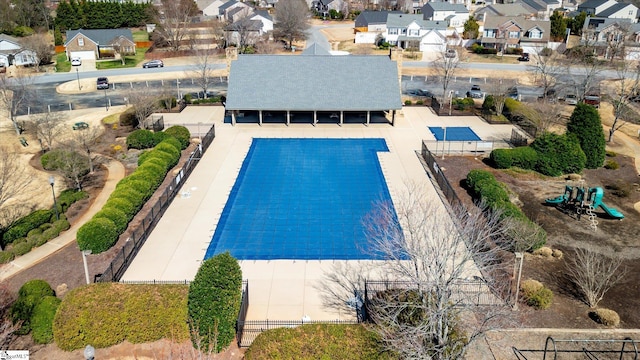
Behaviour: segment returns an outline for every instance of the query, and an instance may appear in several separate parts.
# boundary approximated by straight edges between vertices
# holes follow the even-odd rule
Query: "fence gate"
[[[621,339],[555,339],[550,336],[546,339],[544,349],[520,349],[512,347],[516,359],[521,360],[529,360],[540,359],[544,360],[581,359],[593,360],[616,359],[620,360],[633,359],[638,359],[638,342],[628,337]]]

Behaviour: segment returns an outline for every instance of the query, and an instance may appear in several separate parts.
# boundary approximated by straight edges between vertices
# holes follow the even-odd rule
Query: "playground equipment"
[[[579,186],[574,186],[566,185],[564,193],[556,198],[546,199],[545,203],[554,205],[564,212],[572,212],[576,214],[579,221],[582,214],[586,214],[589,218],[591,229],[596,230],[598,224],[594,210],[600,207],[610,218],[622,220],[625,216],[616,209],[609,207],[602,201],[604,194],[604,190],[600,187],[589,188],[583,185]]]

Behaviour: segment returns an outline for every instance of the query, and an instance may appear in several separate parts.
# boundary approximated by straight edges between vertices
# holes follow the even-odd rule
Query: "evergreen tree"
[[[599,114],[596,108],[587,104],[581,103],[577,105],[572,114],[567,125],[567,134],[573,134],[577,137],[581,147],[586,156],[586,161],[585,168],[594,169],[603,165],[605,157],[605,138]]]
[[[582,34],[582,29],[584,25],[587,16],[586,12],[582,11],[582,12],[569,21],[569,26],[571,29],[571,34],[574,35],[581,36]]]
[[[561,13],[555,10],[553,14],[550,18],[551,26],[551,37],[553,41],[562,41],[565,37],[567,25],[567,21]]]
[[[469,16],[469,19],[465,22],[464,27],[463,38],[468,39],[475,39],[478,37],[479,33],[479,25],[473,16]]]

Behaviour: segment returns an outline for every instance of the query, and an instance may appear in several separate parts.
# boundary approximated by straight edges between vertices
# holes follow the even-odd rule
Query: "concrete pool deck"
[[[426,107],[406,108],[394,127],[386,124],[348,124],[341,126],[329,124],[310,125],[306,124],[278,125],[239,124],[235,126],[223,123],[224,107],[203,107],[192,110],[190,106],[178,117],[165,119],[165,125],[199,122],[203,118],[202,125],[215,123],[217,136],[183,187],[180,194],[171,204],[123,277],[122,281],[173,280],[189,280],[193,279],[203,258],[253,137],[272,138],[308,137],[313,138],[385,138],[390,151],[379,153],[379,159],[392,199],[400,193],[410,179],[424,188],[424,193],[444,210],[442,203],[416,154],[423,139],[434,140],[427,126],[470,126],[483,140],[493,127],[476,118],[437,117]],[[324,306],[322,289],[325,274],[342,261],[324,260],[249,260],[240,262],[244,278],[249,281],[249,320],[295,320],[307,316],[312,320],[351,320],[356,314]],[[511,129],[501,128],[493,131],[493,137],[503,133],[510,134]],[[363,264],[372,262],[363,260],[353,262]]]

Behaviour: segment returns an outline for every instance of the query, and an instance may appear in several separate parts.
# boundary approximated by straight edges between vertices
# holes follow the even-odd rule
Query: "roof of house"
[[[596,15],[599,17],[608,17],[625,8],[631,6],[631,4],[619,3],[607,8],[601,12]]]
[[[254,16],[257,15],[258,15],[268,20],[273,21],[273,20],[272,16],[267,12],[269,11],[263,10],[254,10]]]
[[[306,56],[311,55],[331,55],[329,51],[316,43],[311,43],[306,49],[305,48],[301,54]]]
[[[536,11],[546,11],[547,7],[547,4],[541,1],[533,0],[521,0],[522,2]]]
[[[582,8],[595,8],[604,4],[608,2],[608,0],[588,0],[577,6],[579,9]]]
[[[93,29],[89,30],[83,29],[73,30],[69,30],[66,32],[67,40],[66,45],[75,37],[79,34],[83,35],[99,45],[106,45],[110,44],[113,40],[119,37],[123,37],[133,42],[133,38],[131,30],[126,28],[120,29]]]
[[[0,41],[8,41],[19,45],[20,44],[18,39],[12,36],[1,33],[0,34]]]
[[[198,9],[202,11],[208,7],[216,1],[218,0],[197,0],[196,3],[198,7]]]
[[[231,63],[226,108],[228,110],[253,110],[330,111],[355,111],[400,109],[402,106],[398,82],[398,72],[396,63],[384,56],[321,56],[253,55],[239,55],[238,59]]]
[[[440,29],[447,30],[447,23],[444,21],[436,21],[424,20],[422,14],[389,14],[387,20],[387,27],[398,27],[400,28],[405,27],[414,22],[424,29]]]
[[[262,29],[263,25],[262,21],[258,20],[253,20],[246,18],[242,18],[235,22],[230,24],[226,28],[226,30],[231,31],[259,31]]]
[[[365,27],[369,25],[376,24],[385,24],[387,21],[387,17],[389,13],[401,14],[401,11],[375,11],[365,10],[358,15],[355,20],[355,27]]]
[[[493,4],[477,10],[474,14],[483,14],[481,13],[494,14],[504,16],[516,16],[531,15],[535,11],[528,6],[522,3],[513,3],[511,4]]]
[[[219,11],[221,14],[225,12],[224,11],[233,5],[238,3],[238,1],[232,0],[230,0],[223,4],[219,7]]]
[[[537,26],[544,32],[545,32],[547,37],[549,36],[550,26],[550,21],[540,20],[532,20],[522,17],[493,16],[488,16],[485,20],[484,27],[486,29],[496,29],[510,21],[512,21],[515,23],[525,31]]]
[[[447,2],[429,2],[423,6],[423,8],[428,7],[429,7],[435,11],[453,11],[457,13],[467,13],[470,11],[462,4],[455,4]]]
[[[634,33],[640,30],[640,23],[633,23],[630,19],[618,18],[591,17],[587,17],[583,26],[583,31],[589,29],[599,32],[615,24],[627,28]]]

